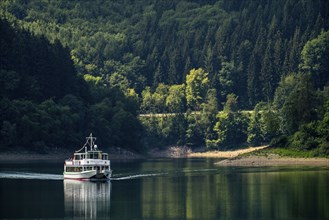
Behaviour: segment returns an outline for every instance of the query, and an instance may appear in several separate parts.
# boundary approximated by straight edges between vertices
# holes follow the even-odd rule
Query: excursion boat
[[[103,153],[95,144],[96,137],[92,137],[92,132],[89,137],[86,137],[86,142],[81,149],[75,152],[72,158],[65,160],[64,165],[64,170],[63,174],[65,179],[72,179],[83,180],[92,179],[90,180],[97,179],[108,179],[111,177],[112,171],[110,167],[110,161],[107,153]]]

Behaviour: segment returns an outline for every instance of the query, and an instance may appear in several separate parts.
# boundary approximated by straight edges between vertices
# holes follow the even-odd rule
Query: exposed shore
[[[216,165],[221,166],[246,166],[250,167],[273,166],[322,166],[329,167],[329,158],[302,158],[282,157],[278,155],[274,154],[264,155],[265,156],[245,155],[245,154],[264,149],[269,146],[261,146],[259,147],[251,147],[243,149],[234,150],[228,151],[216,151],[194,152],[188,147],[170,147],[164,150],[155,149],[149,152],[150,157],[177,158],[216,158],[221,159],[225,158],[225,160],[222,160],[216,163]]]
[[[243,154],[255,151],[266,148],[268,146],[252,147],[242,149],[226,151],[203,151],[201,152],[193,151],[188,147],[177,147],[173,146],[162,150],[158,149],[154,149],[149,152],[148,155],[153,158],[206,158],[233,158]]]
[[[234,150],[228,151],[217,151],[199,152],[191,152],[191,153],[187,155],[187,157],[192,158],[234,158],[240,155],[241,155],[266,148],[268,146],[260,146],[258,147],[251,147],[243,149]]]
[[[281,157],[277,155],[273,154],[265,156],[255,156],[253,155],[227,159],[217,162],[216,165],[223,166],[243,166],[252,167],[273,166],[324,166],[329,167],[329,159],[325,158],[299,158]]]

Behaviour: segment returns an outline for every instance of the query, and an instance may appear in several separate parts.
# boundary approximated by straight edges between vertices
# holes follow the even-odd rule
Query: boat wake
[[[63,175],[53,174],[40,173],[22,172],[0,172],[0,179],[27,179],[46,180],[63,180]]]
[[[123,180],[136,179],[140,178],[151,177],[158,176],[167,175],[167,173],[153,173],[149,174],[142,174],[130,175],[126,176],[114,177],[110,178],[111,182],[113,179],[114,181]]]
[[[63,175],[53,174],[40,173],[24,172],[0,172],[0,179],[28,179],[35,180],[64,180]],[[111,182],[112,180],[114,181],[125,180],[142,178],[158,176],[165,175],[168,173],[152,173],[150,174],[139,174],[124,176],[124,173],[123,176],[114,177],[110,178]]]

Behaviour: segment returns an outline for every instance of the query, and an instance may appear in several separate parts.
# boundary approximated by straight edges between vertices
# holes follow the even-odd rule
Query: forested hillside
[[[99,103],[105,96],[98,94],[98,90],[120,90],[127,100],[139,100],[139,113],[175,113],[173,117],[141,118],[145,129],[142,141],[143,146],[151,147],[155,144],[166,145],[174,144],[196,146],[205,145],[211,148],[240,145],[246,143],[253,145],[268,143],[272,140],[283,145],[300,147],[301,145],[326,148],[329,140],[325,134],[328,106],[328,61],[329,2],[325,0],[306,1],[292,0],[265,1],[245,0],[214,0],[204,1],[196,0],[174,1],[161,0],[113,1],[97,0],[89,1],[5,0],[0,3],[0,15],[16,27],[31,32],[35,37],[43,40],[48,39],[55,48],[61,43],[67,48],[65,62],[70,55],[77,73],[77,79],[72,79],[59,68],[46,67],[58,72],[63,79],[63,90],[55,84],[51,84],[54,88],[35,97],[24,94],[27,98],[37,102],[54,97],[59,100],[66,94],[76,94],[90,104],[90,96]],[[79,83],[83,77],[88,84],[89,93],[83,88],[84,82]],[[40,76],[40,87],[48,85]],[[114,130],[102,133],[109,138]],[[254,112],[240,112],[252,108]],[[11,97],[6,94],[7,98],[15,99],[20,97]],[[20,94],[17,88],[13,95]],[[38,50],[28,43],[32,50]],[[50,64],[58,65],[59,60]],[[44,68],[39,72],[48,72]],[[113,109],[118,105],[112,103]],[[21,92],[28,88],[22,87]]]
[[[38,35],[44,35],[53,43],[57,38],[71,49],[71,55],[79,73],[99,76],[112,86],[118,86],[123,89],[134,88],[139,94],[147,85],[155,89],[160,82],[171,85],[184,83],[187,73],[193,68],[202,68],[209,73],[210,84],[217,88],[219,104],[224,103],[227,94],[232,93],[238,95],[241,108],[251,108],[260,101],[267,101],[273,99],[275,89],[282,75],[297,71],[300,60],[300,53],[305,43],[320,34],[321,30],[328,30],[329,7],[328,1],[319,0],[315,1],[282,0],[276,1],[256,1],[252,0],[240,1],[236,0],[204,1],[193,0],[187,1],[113,1],[98,0],[94,1],[56,1],[36,0],[30,1],[18,0],[16,1],[2,1],[1,9],[10,13],[9,18],[21,20],[22,26]]]
[[[26,31],[11,27],[7,21],[0,19],[0,42],[1,46],[0,57],[0,116],[1,122],[0,149],[10,149],[17,147],[43,152],[50,148],[76,148],[83,144],[83,137],[90,132],[106,137],[110,135],[112,139],[102,138],[99,143],[109,146],[117,146],[140,150],[140,125],[136,118],[137,104],[133,98],[125,97],[121,91],[95,85],[93,81],[88,84],[82,77],[77,74],[68,49],[63,47],[60,42],[56,41],[52,44],[45,38],[41,36],[37,37]]]

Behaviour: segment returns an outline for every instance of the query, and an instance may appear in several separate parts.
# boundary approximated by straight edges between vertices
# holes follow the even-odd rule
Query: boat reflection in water
[[[72,217],[93,219],[103,217],[110,217],[110,207],[111,185],[111,181],[101,182],[94,182],[86,181],[70,180],[64,179],[64,194],[65,214],[66,218],[72,218]]]

